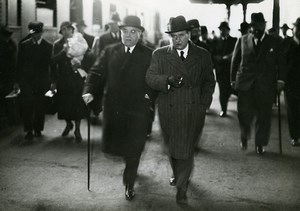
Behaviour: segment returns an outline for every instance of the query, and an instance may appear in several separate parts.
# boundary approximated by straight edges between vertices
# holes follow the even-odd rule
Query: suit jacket
[[[95,37],[91,35],[84,33],[83,36],[86,41],[88,45],[89,49],[92,49]]]
[[[16,76],[16,80],[19,84],[23,94],[37,93],[42,95],[49,89],[50,77],[51,57],[52,49],[52,45],[43,39],[39,45],[34,44],[32,38],[30,38],[21,43],[19,47],[20,47],[18,55],[18,59]]]
[[[106,48],[98,58],[90,70],[84,89],[84,93],[89,93],[96,94],[98,89],[103,91],[103,87],[106,86],[106,92],[104,104],[104,120],[103,139],[104,151],[113,154],[121,156],[139,156],[143,149],[145,143],[147,132],[147,127],[150,120],[150,116],[149,111],[150,101],[145,98],[146,93],[150,97],[152,96],[150,88],[146,84],[145,79],[146,71],[149,66],[152,54],[152,50],[139,43],[135,47],[133,51],[130,55],[126,55],[123,43],[117,43]]]
[[[204,122],[206,110],[210,106],[212,99],[212,95],[214,91],[215,83],[210,54],[205,50],[196,46],[190,42],[188,55],[186,59],[182,62],[173,46],[167,46],[157,49],[153,54],[152,60],[146,76],[146,81],[150,87],[159,92],[157,100],[160,122],[165,141],[173,158],[182,159],[186,159],[193,155],[195,143],[197,142]],[[184,85],[180,88],[176,88],[172,91],[168,89],[167,77],[171,75],[178,75],[182,75]]]
[[[120,37],[118,38],[114,38],[111,33],[112,32],[107,32],[100,36],[98,40],[96,41],[93,51],[95,55],[100,56],[101,52],[105,49],[106,46],[116,43],[120,43],[121,41]]]
[[[283,66],[280,58],[282,54],[280,50],[280,43],[278,39],[274,37],[270,36],[266,34],[262,42],[259,52],[255,51],[254,37],[253,34],[248,34],[241,37],[236,44],[233,55],[231,65],[231,80],[236,82],[235,87],[238,90],[246,91],[251,87],[254,82],[260,86],[261,91],[271,93],[275,93],[276,78],[284,80],[284,75]]]
[[[221,38],[216,41],[214,46],[213,47],[212,56],[214,64],[216,71],[216,75],[217,81],[222,80],[230,81],[230,67],[231,63],[232,55],[235,45],[237,38],[236,38],[229,36],[225,40],[221,39]],[[224,56],[228,57],[225,59],[221,59],[219,58]]]

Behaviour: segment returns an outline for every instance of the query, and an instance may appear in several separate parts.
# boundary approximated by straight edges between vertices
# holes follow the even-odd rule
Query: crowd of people
[[[45,110],[45,95],[49,90],[55,97],[58,119],[66,121],[62,136],[68,136],[75,126],[74,134],[76,142],[81,142],[80,122],[92,112],[94,121],[99,120],[99,114],[103,109],[103,151],[110,154],[123,157],[125,164],[123,179],[126,200],[132,200],[135,195],[134,187],[141,155],[147,138],[150,134],[156,104],[161,127],[161,130],[173,173],[168,183],[177,188],[176,201],[181,204],[187,204],[187,192],[189,181],[193,168],[194,156],[205,121],[205,115],[211,104],[216,82],[219,88],[220,117],[226,118],[228,101],[231,94],[237,95],[237,108],[240,127],[240,148],[246,151],[251,132],[252,123],[255,119],[255,150],[258,155],[263,155],[270,136],[272,107],[276,96],[283,90],[285,94],[291,142],[293,146],[299,146],[300,110],[300,68],[298,60],[300,56],[300,17],[294,22],[293,37],[288,37],[286,32],[289,28],[286,24],[281,27],[284,38],[266,32],[266,22],[262,13],[253,13],[249,25],[246,21],[240,24],[241,38],[230,37],[230,28],[228,22],[220,22],[220,38],[209,39],[207,27],[200,25],[197,19],[187,20],[183,16],[171,17],[165,31],[170,37],[170,41],[157,49],[143,37],[144,28],[139,17],[130,15],[125,17],[122,22],[118,14],[114,14],[107,26],[107,31],[97,39],[85,33],[86,24],[82,20],[76,24],[66,21],[61,24],[59,30],[61,38],[52,45],[43,38],[44,26],[42,22],[35,21],[28,24],[29,34],[19,43],[18,52],[10,37],[12,33],[6,26],[1,26],[1,52],[0,56],[1,104],[11,88],[20,95],[25,136],[25,140],[30,141],[36,137],[40,137],[44,128]]]

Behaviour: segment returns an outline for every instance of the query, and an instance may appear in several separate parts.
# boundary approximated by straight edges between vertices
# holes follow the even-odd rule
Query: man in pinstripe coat
[[[183,15],[170,19],[167,33],[172,37],[172,45],[167,46],[157,49],[153,54],[151,63],[146,75],[146,81],[150,87],[160,92],[157,99],[160,122],[165,143],[168,149],[171,165],[173,172],[177,189],[176,202],[187,204],[187,199],[186,195],[189,179],[193,168],[194,152],[194,147],[199,137],[205,118],[206,109],[210,106],[215,85],[215,82],[210,54],[205,49],[195,46],[189,39],[189,27]]]

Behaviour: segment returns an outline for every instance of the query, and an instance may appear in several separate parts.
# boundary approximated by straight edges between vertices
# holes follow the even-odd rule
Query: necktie
[[[180,57],[183,62],[185,59],[184,55],[184,51],[180,51]]]
[[[128,46],[127,49],[126,54],[130,54],[130,48]]]
[[[258,39],[256,45],[256,51],[257,53],[261,50],[260,49],[262,42],[260,39]]]

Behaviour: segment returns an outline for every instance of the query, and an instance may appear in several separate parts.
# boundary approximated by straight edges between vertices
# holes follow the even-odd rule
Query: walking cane
[[[282,156],[282,141],[281,126],[281,108],[280,99],[280,95],[281,91],[279,91],[277,95],[278,107],[278,124],[279,140],[279,151]]]
[[[87,125],[87,137],[88,141],[87,148],[87,183],[88,191],[90,191],[90,169],[91,171],[90,164],[91,159],[90,150],[90,108],[88,105]]]

